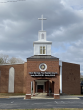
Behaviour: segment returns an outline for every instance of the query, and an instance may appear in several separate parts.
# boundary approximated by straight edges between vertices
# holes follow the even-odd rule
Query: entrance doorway
[[[35,80],[35,89],[36,91],[34,92],[39,93],[45,93],[45,83],[49,80],[45,80],[39,79],[40,80]]]
[[[43,93],[43,85],[37,85],[37,92],[39,92]]]
[[[32,98],[39,98],[37,99],[42,98],[46,98],[44,99],[49,98],[53,98],[54,94],[54,82],[50,80],[46,79],[36,79],[38,80],[33,80],[35,81],[31,82],[31,92]]]

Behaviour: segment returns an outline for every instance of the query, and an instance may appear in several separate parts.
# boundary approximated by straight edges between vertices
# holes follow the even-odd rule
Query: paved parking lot
[[[26,109],[31,108],[29,109],[40,108],[83,108],[83,98],[77,99],[56,99],[58,100],[52,99],[34,99],[24,100],[24,98],[6,98],[8,99],[4,98],[6,99],[2,98],[4,99],[0,99],[0,109]]]

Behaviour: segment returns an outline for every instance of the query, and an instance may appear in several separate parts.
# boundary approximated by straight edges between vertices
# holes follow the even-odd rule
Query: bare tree
[[[25,62],[20,58],[14,58],[16,57],[9,58],[9,56],[7,55],[0,54],[0,64],[18,64],[19,63],[20,64]]]
[[[20,58],[17,58],[13,57],[8,60],[9,64],[18,64],[19,63],[20,64],[25,62]]]
[[[0,64],[4,64],[3,55],[4,54],[0,54]]]
[[[8,55],[0,54],[0,63],[3,64],[7,64],[8,62],[9,56]]]
[[[9,56],[7,55],[3,55],[4,64],[7,64],[9,59]]]
[[[83,74],[81,72],[80,75],[80,81],[83,81]]]
[[[83,74],[81,74],[80,77],[83,78]]]
[[[0,64],[4,64],[4,62],[3,58],[0,58]]]

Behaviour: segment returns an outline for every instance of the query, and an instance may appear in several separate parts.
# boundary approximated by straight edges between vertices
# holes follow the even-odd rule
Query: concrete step
[[[38,98],[36,97],[40,98],[38,97],[47,98],[52,98],[52,96],[47,96],[47,93],[35,93],[35,96],[32,96]]]

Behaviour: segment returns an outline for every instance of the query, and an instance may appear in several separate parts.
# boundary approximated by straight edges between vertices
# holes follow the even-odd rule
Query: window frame
[[[39,46],[39,56],[40,55],[46,55],[46,49],[46,45],[43,45],[41,46]],[[41,50],[40,49],[41,49],[42,46],[42,54],[41,54]],[[44,54],[44,50],[45,50],[45,54]],[[44,48],[45,46],[45,49],[43,49]]]

